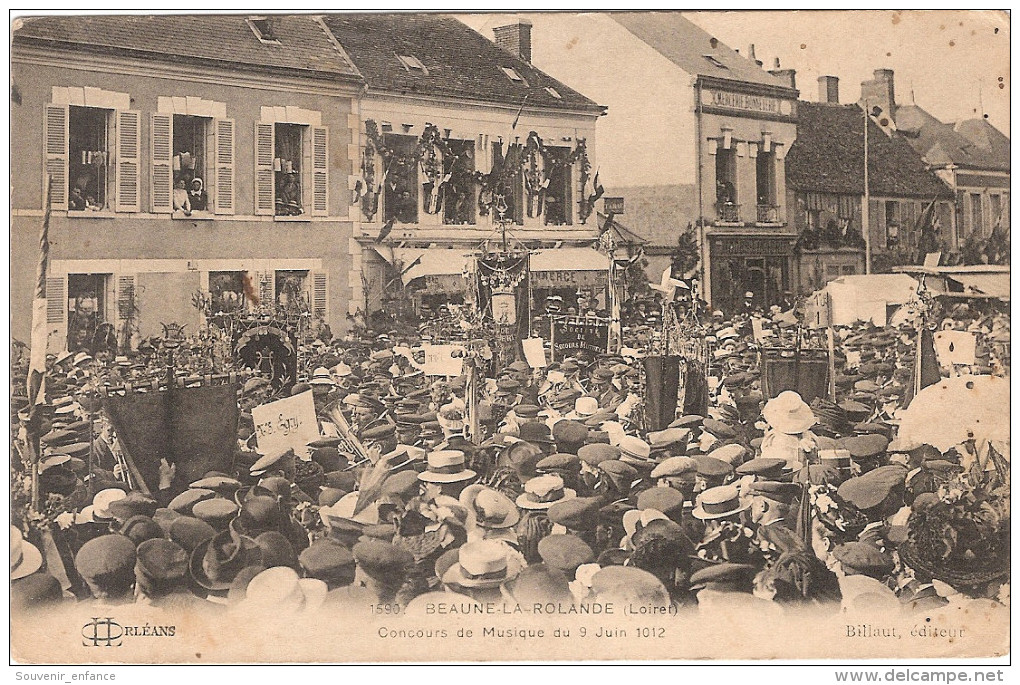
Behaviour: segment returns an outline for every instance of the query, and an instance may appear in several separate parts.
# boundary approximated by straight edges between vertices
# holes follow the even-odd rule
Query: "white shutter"
[[[116,166],[116,212],[140,212],[139,165],[140,161],[141,115],[136,111],[116,111]]]
[[[255,123],[255,215],[273,215],[275,211],[275,179],[274,170],[275,128],[273,124]]]
[[[235,210],[234,169],[234,119],[215,119],[214,123],[215,131],[215,146],[214,150],[215,158],[215,205],[214,210],[216,214],[233,214]]]
[[[324,127],[312,127],[312,175],[311,182],[312,192],[311,215],[316,216],[328,216],[328,151],[329,147],[328,128]]]
[[[311,300],[313,315],[321,318],[325,320],[328,314],[328,282],[327,273],[323,271],[312,271],[310,275],[312,283],[311,284],[312,295]]]
[[[138,317],[135,278],[134,274],[121,274],[117,276],[116,289],[116,318],[117,322],[116,329],[117,337],[120,344],[130,347],[132,338],[138,329]]]
[[[150,120],[150,156],[151,160],[150,195],[151,211],[155,213],[171,213],[173,206],[172,200],[173,186],[172,154],[173,150],[173,115],[153,113]]]
[[[46,105],[44,115],[44,154],[46,174],[53,178],[51,201],[51,209],[66,210],[68,199],[68,134],[69,118],[68,105]],[[42,202],[45,203],[47,179],[44,174]]]
[[[258,273],[258,279],[259,297],[263,306],[271,307],[275,306],[276,301],[275,290],[275,272],[271,270]]]
[[[64,349],[67,345],[67,302],[64,276],[58,277],[47,277],[46,282],[46,320],[48,333],[47,342],[47,349]]]

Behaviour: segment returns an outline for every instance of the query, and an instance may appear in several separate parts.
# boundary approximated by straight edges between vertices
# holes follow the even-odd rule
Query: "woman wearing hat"
[[[769,426],[763,438],[761,446],[761,457],[766,458],[777,458],[786,460],[789,468],[797,469],[813,461],[817,453],[817,438],[810,429],[816,422],[816,418],[810,407],[806,404],[798,393],[793,391],[784,391],[765,405],[762,414]]]

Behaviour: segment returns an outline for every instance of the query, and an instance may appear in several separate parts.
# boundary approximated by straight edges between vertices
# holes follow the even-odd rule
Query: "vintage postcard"
[[[1010,19],[1005,11],[397,13],[18,14],[10,22],[11,659],[19,665],[555,661],[991,659],[1010,653]]]

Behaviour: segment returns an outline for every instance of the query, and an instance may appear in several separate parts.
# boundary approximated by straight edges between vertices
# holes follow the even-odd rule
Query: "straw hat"
[[[780,433],[791,434],[798,434],[808,430],[816,423],[816,418],[810,408],[796,391],[784,391],[767,403],[764,408],[762,414],[769,425]]]
[[[518,575],[523,567],[518,557],[507,554],[509,548],[502,542],[495,540],[481,540],[465,544],[459,549],[458,560],[442,575],[443,584],[452,584],[467,588],[476,588],[480,589],[496,587]]]
[[[12,525],[11,530],[10,553],[10,566],[11,580],[18,580],[38,571],[42,565],[42,554],[36,546],[25,540],[20,529]]]
[[[547,509],[554,504],[576,497],[576,490],[565,488],[562,477],[556,474],[546,474],[528,480],[525,484],[525,491],[516,498],[516,505],[522,508],[532,510],[540,510]]]
[[[473,478],[478,474],[474,471],[466,468],[464,452],[459,450],[439,450],[428,453],[427,458],[427,470],[417,476],[421,481],[436,483],[451,483],[464,481]]]
[[[738,489],[732,485],[710,488],[702,493],[697,504],[692,511],[693,516],[703,520],[718,519],[733,515],[745,510],[750,506],[750,501],[741,502]]]

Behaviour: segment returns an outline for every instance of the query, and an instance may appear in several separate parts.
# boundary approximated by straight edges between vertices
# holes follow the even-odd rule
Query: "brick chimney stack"
[[[861,99],[860,103],[865,110],[870,112],[876,106],[880,107],[884,113],[890,117],[895,117],[896,105],[894,87],[894,72],[890,69],[875,69],[873,80],[862,82],[861,87]]]
[[[820,76],[818,79],[818,101],[822,103],[835,104],[839,104],[839,81],[838,77],[832,76]]]
[[[530,63],[532,58],[532,22],[522,18],[511,24],[493,28],[495,43],[501,48],[525,61]]]

